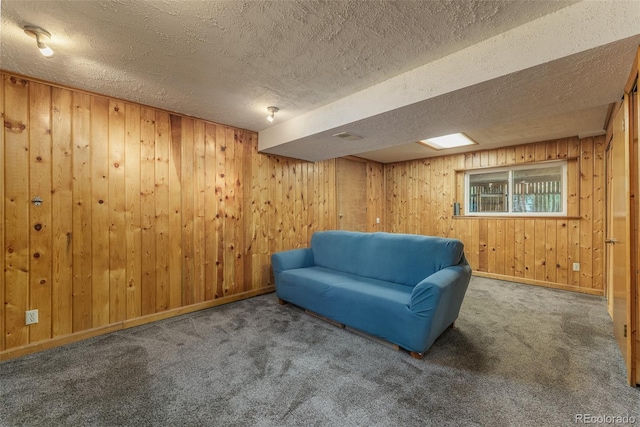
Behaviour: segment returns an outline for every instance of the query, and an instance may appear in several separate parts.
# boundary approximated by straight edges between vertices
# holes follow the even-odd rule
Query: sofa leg
[[[286,305],[287,303],[288,302],[283,300],[279,298],[278,299],[278,303],[281,305]]]
[[[410,351],[410,353],[411,357],[418,360],[422,360],[424,356],[424,353],[419,353],[412,351]]]
[[[452,329],[455,327],[455,322],[452,322],[450,326],[449,324],[449,328]]]

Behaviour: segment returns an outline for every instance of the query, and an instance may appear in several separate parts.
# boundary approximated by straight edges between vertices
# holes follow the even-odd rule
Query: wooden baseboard
[[[518,277],[509,276],[478,271],[473,271],[472,275],[480,277],[488,278],[512,282],[521,283],[538,286],[563,290],[599,296],[604,296],[604,290],[600,289],[584,288],[551,282],[537,280]]]
[[[270,286],[260,289],[249,291],[220,298],[213,300],[161,312],[133,319],[123,321],[101,327],[70,334],[42,341],[19,347],[5,350],[0,353],[0,361],[6,360],[49,349],[80,341],[97,336],[150,323],[157,321],[182,315],[218,306],[260,295],[270,293],[275,291],[275,286]]]

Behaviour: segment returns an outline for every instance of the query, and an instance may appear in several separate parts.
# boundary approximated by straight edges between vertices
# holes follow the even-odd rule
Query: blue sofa
[[[323,231],[312,234],[311,247],[272,254],[272,264],[278,298],[283,302],[289,302],[339,323],[381,338],[409,351],[413,357],[420,358],[440,334],[456,321],[471,275],[471,269],[465,258],[461,240],[417,235],[384,233],[366,233],[342,231]]]

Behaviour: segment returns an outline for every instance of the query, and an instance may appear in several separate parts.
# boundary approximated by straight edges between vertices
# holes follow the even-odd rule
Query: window
[[[491,169],[469,171],[465,172],[465,185],[466,215],[479,215],[554,216],[566,215],[567,209],[566,185],[567,181],[567,161],[555,162],[550,162]]]

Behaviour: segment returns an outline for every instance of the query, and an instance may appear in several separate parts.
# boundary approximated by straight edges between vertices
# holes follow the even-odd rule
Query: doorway
[[[343,158],[337,159],[336,177],[337,185],[337,203],[338,225],[339,230],[359,231],[363,232],[367,231],[367,194],[366,179],[367,175],[365,162]]]

